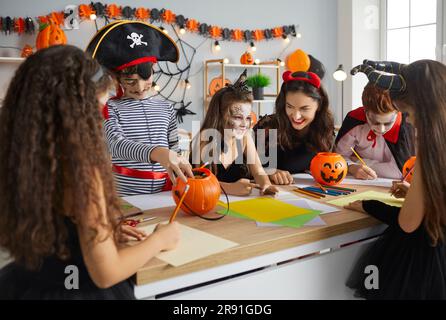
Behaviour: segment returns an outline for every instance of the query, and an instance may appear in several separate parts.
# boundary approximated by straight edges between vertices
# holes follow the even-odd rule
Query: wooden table
[[[218,221],[208,221],[181,213],[177,216],[177,222],[235,242],[240,245],[220,253],[177,267],[173,267],[155,257],[135,274],[135,296],[141,299],[167,298],[172,299],[339,299],[352,298],[352,293],[345,285],[345,281],[358,256],[386,227],[368,215],[345,209],[338,212],[321,215],[322,219],[326,222],[326,226],[293,228],[285,227],[257,227],[255,222],[228,216]],[[159,217],[149,223],[156,223],[169,218],[173,208],[162,208],[145,211],[146,216],[154,215]],[[388,191],[381,187],[347,186],[354,188],[359,192],[369,190]],[[324,202],[336,197],[327,196],[325,200],[308,199]]]

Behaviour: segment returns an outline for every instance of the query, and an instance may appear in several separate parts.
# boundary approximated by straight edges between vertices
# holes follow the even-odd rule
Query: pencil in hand
[[[359,155],[354,148],[355,147],[351,147],[352,152],[353,152],[358,159],[363,165],[367,167],[367,165]]]
[[[189,191],[190,185],[186,185],[185,189],[182,196],[181,197],[170,218],[169,221],[169,223],[172,223],[176,217],[177,214],[183,202],[188,191]]]

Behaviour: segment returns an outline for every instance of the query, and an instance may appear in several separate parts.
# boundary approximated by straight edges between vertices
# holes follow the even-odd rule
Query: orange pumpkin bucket
[[[406,161],[403,167],[402,172],[403,176],[405,177],[405,181],[411,183],[414,171],[413,169],[415,165],[416,157],[417,156],[412,156]]]
[[[310,166],[310,170],[312,175],[317,182],[324,185],[336,185],[342,182],[346,175],[348,171],[348,167],[346,161],[340,154],[327,152],[321,152],[316,155],[312,160]]]
[[[194,174],[195,178],[189,178],[187,183],[190,187],[190,188],[180,208],[185,212],[192,215],[203,215],[209,212],[215,208],[220,197],[221,192],[220,185],[216,177],[209,169],[203,168],[196,168],[192,170]],[[177,178],[177,183],[172,189],[172,195],[176,204],[178,204],[186,184],[181,179]]]

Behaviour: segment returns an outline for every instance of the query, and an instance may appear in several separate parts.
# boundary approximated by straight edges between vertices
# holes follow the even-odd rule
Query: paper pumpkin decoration
[[[308,55],[302,50],[298,49],[292,53],[287,57],[286,61],[287,69],[290,71],[294,72],[301,71],[305,71],[306,73],[310,67],[310,59]]]
[[[21,52],[21,56],[22,58],[26,58],[33,54],[33,48],[29,45],[25,45],[22,50]]]
[[[326,70],[323,64],[319,60],[315,58],[310,54],[309,53],[310,64],[310,68],[309,66],[308,72],[312,72],[318,75],[321,80],[324,78]]]
[[[224,87],[228,84],[231,84],[230,80],[226,79],[223,85],[222,77],[220,75],[219,77],[213,78],[210,83],[209,86],[209,94],[212,96],[218,91]]]
[[[346,161],[340,154],[327,152],[321,152],[316,155],[312,160],[310,164],[310,170],[313,177],[318,183],[325,185],[336,185],[342,182],[346,175],[348,171],[348,167]]]
[[[416,156],[412,156],[406,161],[403,167],[402,172],[403,176],[406,176],[405,180],[410,183],[411,183],[413,176],[414,170],[411,169],[414,168],[416,160]],[[410,173],[408,172],[411,171]]]
[[[190,188],[181,206],[181,209],[188,214],[197,215],[203,215],[215,208],[220,197],[221,192],[220,185],[216,177],[209,169],[203,168],[196,168],[192,170],[195,176],[194,178],[188,178],[187,184],[191,187]],[[177,183],[172,189],[172,195],[176,204],[178,203],[185,189],[186,184],[179,178],[177,178]]]
[[[251,65],[254,64],[254,59],[251,53],[247,52],[246,52],[241,56],[240,61],[241,64]]]
[[[37,50],[49,47],[49,46],[66,44],[67,40],[65,34],[59,26],[51,19],[49,19],[49,23],[45,23],[40,26],[40,30],[37,36],[36,41],[36,46]]]

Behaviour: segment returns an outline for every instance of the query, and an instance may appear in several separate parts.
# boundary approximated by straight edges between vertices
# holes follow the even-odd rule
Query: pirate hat
[[[174,41],[162,31],[156,27],[147,23],[139,21],[132,21],[122,20],[109,24],[97,32],[91,40],[87,47],[86,51],[101,64],[107,68],[114,71],[119,71],[129,67],[149,62],[155,63],[158,61],[164,61],[177,62],[179,58],[179,51]]]

